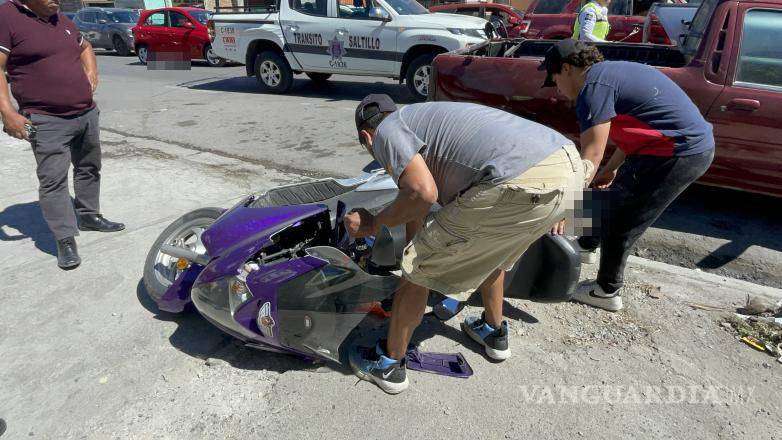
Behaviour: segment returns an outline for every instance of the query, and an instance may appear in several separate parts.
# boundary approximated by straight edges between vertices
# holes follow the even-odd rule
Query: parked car
[[[112,49],[122,56],[130,55],[134,44],[134,38],[131,29],[139,18],[138,12],[130,9],[108,8],[88,7],[77,12],[73,20],[86,40],[95,48]]]
[[[212,13],[200,8],[174,7],[143,11],[136,26],[132,29],[135,41],[135,49],[141,63],[146,64],[150,52],[180,53],[183,59],[204,59],[209,66],[219,67],[225,65],[226,60],[216,55],[212,48],[206,24]]]
[[[457,14],[479,17],[490,21],[499,20],[507,28],[508,37],[512,38],[524,36],[529,26],[529,21],[524,21],[524,12],[512,6],[496,3],[470,2],[472,3],[450,3],[429,7],[430,12],[452,13]]]
[[[645,44],[601,43],[596,45],[606,58],[641,62],[656,66],[683,89],[713,126],[716,143],[716,157],[709,171],[699,181],[703,183],[782,197],[782,56],[782,0],[704,0],[694,17],[681,45],[677,47]],[[431,99],[476,102],[498,107],[547,125],[578,142],[579,132],[573,105],[554,88],[541,88],[546,72],[537,71],[544,53],[553,45],[551,40],[496,40],[438,56],[433,63],[433,82]]]
[[[335,0],[267,0],[265,11],[258,7],[220,8],[210,23],[215,49],[218,55],[247,65],[247,76],[255,75],[262,90],[271,93],[286,93],[293,82],[293,74],[306,73],[313,81],[324,82],[333,74],[340,74],[388,77],[405,81],[414,99],[423,101],[428,95],[430,64],[435,55],[485,41],[487,21],[480,18],[430,12],[415,0],[357,0],[344,4]]]
[[[534,39],[560,39],[569,38],[573,32],[573,27],[584,0],[534,0],[527,9],[524,19],[529,21],[526,37]],[[607,40],[612,41],[620,41],[636,43],[642,41],[642,33],[637,31],[632,35],[634,29],[639,30],[643,28],[645,18],[651,6],[655,0],[613,0],[609,6],[609,18],[610,30]],[[658,23],[653,21],[649,41],[656,44],[671,44],[671,40]],[[685,3],[687,0],[667,0],[676,3]]]

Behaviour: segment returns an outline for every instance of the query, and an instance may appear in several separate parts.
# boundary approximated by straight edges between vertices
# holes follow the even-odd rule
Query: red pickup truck
[[[596,45],[607,59],[634,61],[656,66],[679,85],[691,98],[708,121],[713,125],[717,148],[715,161],[700,183],[733,188],[782,197],[782,43],[782,0],[705,0],[698,9],[680,46],[639,44],[603,43]],[[503,39],[489,41],[466,49],[440,55],[434,60],[429,99],[476,102],[498,107],[550,126],[576,141],[579,135],[573,104],[552,88],[541,88],[545,73],[537,70],[543,55],[554,42],[544,40]]]

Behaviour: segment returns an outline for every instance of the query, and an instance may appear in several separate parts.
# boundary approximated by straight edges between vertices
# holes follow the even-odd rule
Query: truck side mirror
[[[371,19],[387,22],[391,21],[390,14],[384,9],[380,7],[374,7],[369,10],[368,17]]]

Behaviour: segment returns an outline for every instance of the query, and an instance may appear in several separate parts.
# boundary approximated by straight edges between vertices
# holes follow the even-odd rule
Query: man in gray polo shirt
[[[485,310],[484,315],[467,317],[461,328],[474,340],[484,346],[487,355],[497,361],[509,358],[508,327],[502,316],[504,272],[510,269],[531,244],[561,220],[576,194],[580,194],[594,166],[582,160],[572,143],[554,130],[500,110],[469,103],[435,102],[413,104],[398,110],[388,95],[368,95],[356,109],[356,123],[360,141],[393,178],[399,187],[398,198],[376,216],[361,208],[345,216],[345,226],[353,237],[373,236],[384,226],[406,225],[409,243],[405,248],[401,265],[403,277],[394,298],[387,342],[380,342],[373,348],[356,348],[350,355],[351,366],[360,378],[374,382],[386,392],[397,393],[406,389],[405,351],[413,332],[421,321],[430,289],[462,299],[475,290],[480,289]],[[443,208],[430,215],[430,209],[437,201]]]
[[[0,6],[0,110],[4,131],[14,137],[30,141],[37,163],[37,174],[39,181],[39,199],[42,212],[57,242],[58,266],[64,269],[73,269],[81,263],[75,240],[79,230],[111,232],[124,229],[124,225],[106,220],[99,212],[101,153],[100,149],[98,111],[92,96],[98,81],[95,56],[89,43],[84,40],[76,26],[60,12],[58,0],[10,0]],[[76,218],[68,187],[67,177],[71,162],[73,167]],[[11,91],[19,106],[18,110],[13,107],[9,94],[6,72],[10,81]]]

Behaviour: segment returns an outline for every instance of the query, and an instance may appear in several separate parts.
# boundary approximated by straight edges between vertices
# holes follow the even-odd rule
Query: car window
[[[379,7],[381,6],[372,0],[339,0],[338,9],[338,16],[341,18],[345,18],[368,19],[368,15],[370,10],[375,7]]]
[[[290,0],[290,7],[295,10],[302,13],[310,15],[321,16],[327,16],[327,0]]]
[[[96,23],[96,16],[95,12],[88,11],[84,11],[80,13],[79,17],[80,21],[82,21],[86,23]]]
[[[162,12],[157,12],[149,15],[145,22],[146,25],[153,26],[166,26],[166,16],[165,12],[161,11]]]
[[[736,82],[771,86],[782,87],[782,48],[779,43],[782,38],[782,13],[771,10],[756,9],[748,11],[745,16],[736,77]]]
[[[700,5],[690,25],[682,46],[682,51],[688,59],[688,64],[690,59],[695,54],[705,34],[705,31],[711,21],[712,16],[720,0],[705,0]]]
[[[612,0],[608,7],[609,15],[616,15],[623,16],[630,15],[632,8],[632,0]]]
[[[455,12],[456,14],[472,16],[476,17],[480,17],[480,9],[476,7],[458,7]]]
[[[570,0],[541,0],[535,7],[534,13],[539,14],[554,14],[561,13]]]
[[[190,15],[197,21],[203,25],[207,25],[206,24],[211,17],[212,13],[208,11],[202,10],[204,11],[190,11]]]
[[[113,23],[123,23],[127,24],[131,23],[135,23],[138,21],[139,15],[136,11],[114,11],[112,12],[107,12],[106,14],[108,22]]]
[[[178,12],[170,11],[169,13],[170,27],[185,27],[185,23],[189,23],[190,21],[185,15]]]
[[[402,15],[418,15],[429,14],[430,12],[416,0],[386,0],[386,2],[397,14]]]
[[[510,14],[504,11],[496,9],[492,10],[487,9],[484,18],[491,21],[500,21],[507,25],[509,22]]]

